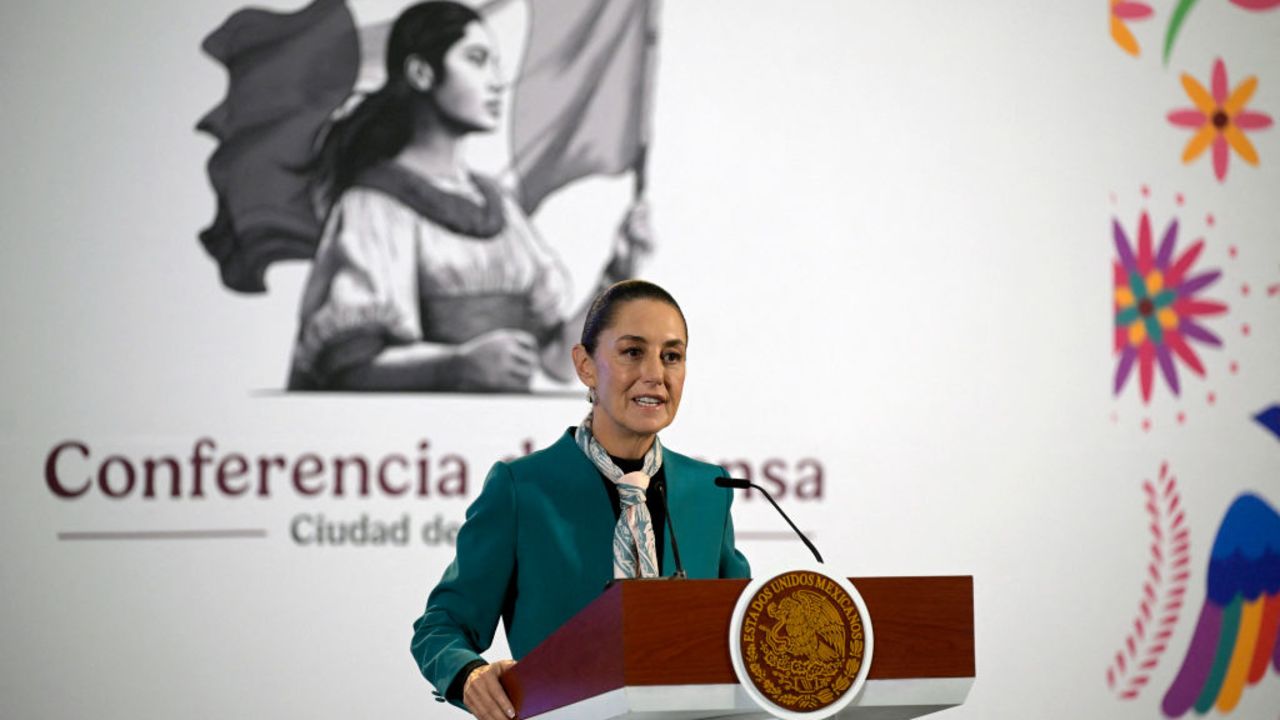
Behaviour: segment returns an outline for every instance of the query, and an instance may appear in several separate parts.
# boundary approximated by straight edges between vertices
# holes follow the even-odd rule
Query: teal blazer
[[[491,645],[499,617],[503,620],[513,657],[518,660],[598,596],[613,577],[612,543],[615,521],[611,500],[596,468],[576,444],[570,428],[554,445],[513,462],[497,462],[488,475],[478,498],[471,504],[456,539],[456,556],[427,600],[425,611],[414,624],[411,652],[423,674],[443,697],[457,673]],[[730,509],[733,491],[715,486],[714,479],[725,474],[721,468],[664,449],[663,460],[674,524],[684,566],[690,578],[749,578],[749,563],[735,547]],[[669,531],[661,567],[669,574],[675,568]]]

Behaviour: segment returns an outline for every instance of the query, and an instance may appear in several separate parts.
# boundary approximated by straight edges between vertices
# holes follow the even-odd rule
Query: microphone
[[[728,477],[720,477],[715,479],[715,484],[720,487],[736,489],[744,489],[753,488],[760,491],[773,506],[812,553],[820,565],[825,562],[816,548],[809,540],[796,526],[782,509],[778,505],[766,489],[748,480]]]
[[[657,487],[661,498],[666,518],[674,560],[676,567],[673,579],[684,579],[688,577],[681,560],[672,516],[667,497],[667,489],[668,485],[665,479]]]
[[[666,522],[669,534],[672,552],[676,568],[670,579],[687,579],[687,573],[682,564],[678,547],[674,525],[667,497],[667,484],[665,479],[660,483],[656,483],[651,489],[659,494],[666,517]],[[617,578],[611,578],[605,584],[604,589],[608,590],[617,582]]]

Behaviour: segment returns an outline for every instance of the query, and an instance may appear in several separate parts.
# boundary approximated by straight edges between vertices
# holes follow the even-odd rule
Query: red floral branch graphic
[[[1167,463],[1161,465],[1158,483],[1144,481],[1143,486],[1152,539],[1149,561],[1138,610],[1131,630],[1106,673],[1108,686],[1123,700],[1132,700],[1140,694],[1167,647],[1183,605],[1189,577],[1189,534],[1175,478],[1169,475]]]

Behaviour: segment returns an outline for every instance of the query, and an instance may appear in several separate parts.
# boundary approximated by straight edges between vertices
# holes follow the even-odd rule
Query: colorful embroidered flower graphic
[[[1222,272],[1213,269],[1190,277],[1191,269],[1203,249],[1203,240],[1198,240],[1173,261],[1178,232],[1178,219],[1171,220],[1157,251],[1153,255],[1151,224],[1147,213],[1143,212],[1139,220],[1136,255],[1131,247],[1127,235],[1118,220],[1112,220],[1117,257],[1114,266],[1115,351],[1119,356],[1113,391],[1119,396],[1133,368],[1137,364],[1143,403],[1149,403],[1152,392],[1156,364],[1174,395],[1181,393],[1175,357],[1198,375],[1205,376],[1204,366],[1189,341],[1219,347],[1223,343],[1216,335],[1198,323],[1197,318],[1226,313],[1226,304],[1196,298],[1197,294],[1217,280]]]
[[[1140,49],[1136,39],[1125,23],[1126,20],[1140,20],[1150,17],[1152,13],[1151,7],[1145,3],[1128,0],[1110,0],[1110,30],[1111,36],[1118,46],[1131,55],[1136,57],[1140,54]]]
[[[1219,181],[1224,181],[1227,170],[1230,148],[1249,164],[1258,166],[1259,158],[1256,150],[1244,131],[1265,129],[1273,123],[1271,117],[1264,113],[1244,110],[1245,106],[1257,88],[1257,76],[1250,76],[1229,92],[1226,69],[1222,59],[1217,59],[1212,72],[1211,92],[1190,75],[1184,73],[1181,77],[1184,89],[1196,107],[1171,111],[1166,118],[1176,126],[1198,129],[1185,146],[1182,158],[1184,163],[1191,163],[1212,144],[1214,172]]]

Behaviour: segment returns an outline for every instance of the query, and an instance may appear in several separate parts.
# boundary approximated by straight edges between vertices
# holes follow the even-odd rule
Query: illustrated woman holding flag
[[[683,396],[689,335],[684,315],[670,294],[652,283],[632,279],[609,287],[592,303],[573,357],[577,377],[587,388],[591,409],[578,425],[564,431],[553,445],[517,460],[495,463],[457,535],[455,557],[430,595],[423,615],[415,622],[411,650],[418,667],[443,699],[465,707],[482,720],[510,718],[514,709],[499,680],[515,663],[507,658],[490,663],[480,655],[488,649],[501,618],[514,660],[519,660],[601,594],[610,580],[671,576],[681,569],[692,579],[749,577],[749,564],[735,546],[730,490],[714,484],[725,470],[670,450],[658,436],[675,418]]]
[[[492,180],[469,171],[463,157],[463,142],[470,133],[494,131],[500,122],[505,88],[492,35],[475,10],[454,2],[425,2],[406,9],[395,21],[387,43],[385,84],[335,123],[325,137],[319,156],[323,202],[330,209],[302,299],[289,385],[293,390],[527,391],[538,368],[561,383],[571,378],[570,349],[576,341],[586,308],[570,315],[567,273],[552,250],[540,240],[519,204]],[[631,276],[637,255],[651,247],[645,208],[639,201],[626,213],[599,287]]]

